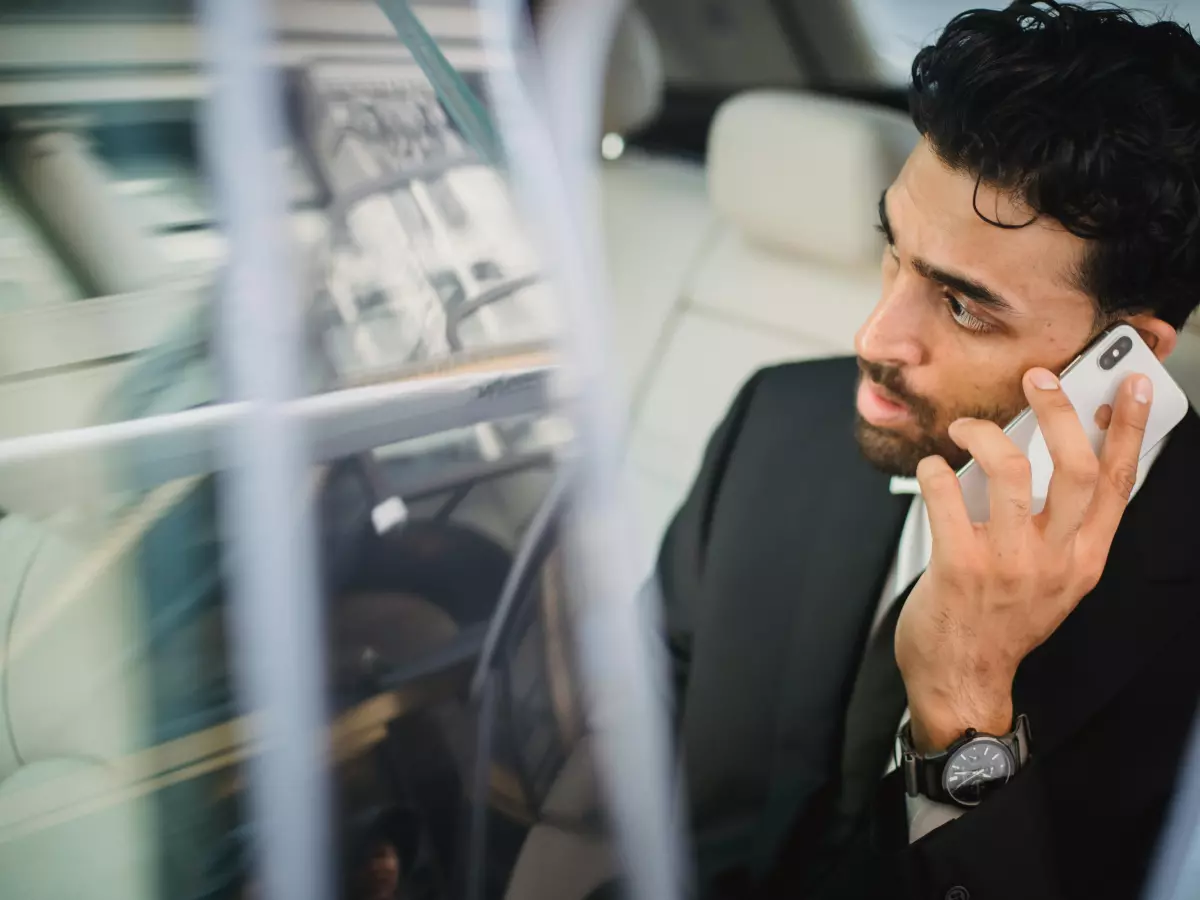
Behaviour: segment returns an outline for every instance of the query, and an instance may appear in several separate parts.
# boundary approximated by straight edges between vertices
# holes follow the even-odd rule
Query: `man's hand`
[[[1030,463],[994,422],[962,418],[951,425],[950,437],[980,464],[989,477],[990,521],[974,525],[969,519],[955,473],[941,457],[924,458],[916,471],[928,511],[933,540],[932,560],[908,598],[897,625],[895,651],[908,693],[914,742],[924,753],[945,748],[969,728],[993,734],[1007,733],[1013,722],[1011,687],[1018,666],[1028,653],[1047,639],[1100,579],[1112,540],[1134,485],[1141,444],[1151,402],[1151,382],[1143,376],[1130,376],[1120,388],[1099,460],[1070,402],[1049,370],[1033,369],[1025,374],[1023,387],[1055,464],[1044,511],[1032,515]]]

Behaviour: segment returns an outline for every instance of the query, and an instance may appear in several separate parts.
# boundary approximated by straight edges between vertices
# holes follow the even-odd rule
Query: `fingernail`
[[[1133,388],[1133,395],[1135,400],[1141,404],[1147,404],[1151,401],[1153,392],[1152,384],[1149,378],[1142,376],[1136,378]]]
[[[1053,390],[1057,389],[1059,385],[1059,381],[1050,371],[1043,369],[1033,369],[1030,373],[1030,379],[1036,388],[1043,390]]]

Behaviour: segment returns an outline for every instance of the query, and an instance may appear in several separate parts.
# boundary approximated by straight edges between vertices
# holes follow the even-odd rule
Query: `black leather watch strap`
[[[959,745],[958,740],[946,750],[925,754],[920,753],[915,747],[911,732],[911,720],[901,727],[898,737],[898,764],[903,774],[907,796],[924,796],[936,802],[953,803],[952,799],[946,796],[942,783],[942,775],[951,750]],[[963,737],[974,735],[972,731]]]
[[[900,730],[897,739],[898,766],[904,778],[906,793],[911,797],[924,796],[935,802],[960,805],[945,788],[943,774],[947,763],[953,754],[972,740],[981,737],[993,738],[1005,745],[1010,752],[1014,763],[1013,775],[1027,763],[1030,754],[1028,720],[1022,715],[1017,717],[1012,730],[1006,735],[987,735],[970,729],[947,749],[933,753],[923,754],[916,750],[911,736],[911,722],[906,722]]]

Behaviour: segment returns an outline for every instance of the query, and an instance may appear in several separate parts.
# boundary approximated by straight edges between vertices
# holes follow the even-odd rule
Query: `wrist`
[[[934,753],[944,751],[969,729],[992,735],[1004,735],[1012,728],[1013,714],[1011,690],[989,693],[988,699],[969,702],[936,696],[926,698],[910,694],[911,731],[914,747],[922,753]]]

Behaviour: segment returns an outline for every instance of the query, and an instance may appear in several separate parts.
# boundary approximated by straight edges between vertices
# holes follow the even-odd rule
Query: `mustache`
[[[927,400],[913,393],[906,388],[901,371],[896,367],[888,366],[858,358],[857,362],[860,373],[870,381],[881,387],[901,401],[911,406],[928,406]]]
[[[924,397],[911,391],[906,387],[903,376],[899,368],[857,358],[858,367],[862,376],[881,387],[908,407],[922,427],[931,428],[937,417],[937,407]]]

